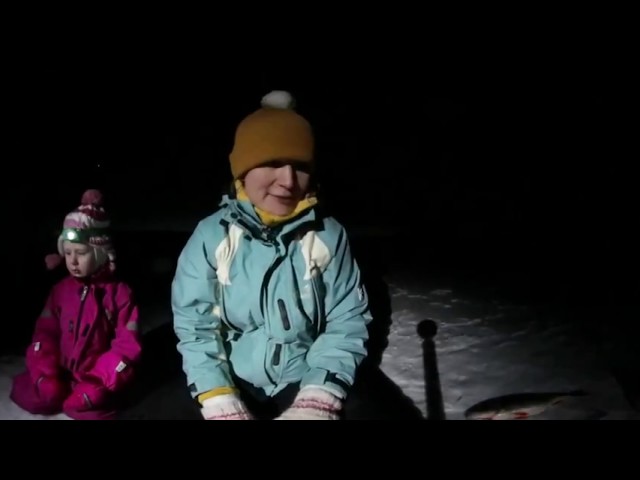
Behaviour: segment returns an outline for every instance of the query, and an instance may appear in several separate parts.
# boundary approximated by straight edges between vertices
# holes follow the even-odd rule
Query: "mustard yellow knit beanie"
[[[291,160],[308,163],[312,166],[314,162],[314,137],[312,128],[308,121],[294,110],[295,102],[289,91],[272,91],[262,98],[260,108],[243,119],[236,129],[233,147],[229,157],[232,174],[234,179],[238,179],[251,169],[276,160]]]

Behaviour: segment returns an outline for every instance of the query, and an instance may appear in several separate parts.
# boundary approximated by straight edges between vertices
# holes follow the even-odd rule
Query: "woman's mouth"
[[[291,203],[295,201],[295,197],[291,196],[284,196],[276,195],[272,195],[272,197],[273,197],[280,202],[285,203]]]

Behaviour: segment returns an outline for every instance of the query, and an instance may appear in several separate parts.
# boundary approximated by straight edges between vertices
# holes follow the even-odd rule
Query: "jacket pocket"
[[[268,349],[269,339],[265,334],[264,330],[255,330],[250,332],[245,333],[236,340],[229,343],[229,360],[233,367],[234,373],[239,377],[257,386],[268,385],[272,383],[265,368],[255,368],[257,364],[269,367],[272,359],[271,355],[267,354]]]
[[[287,331],[291,329],[291,325],[287,311],[286,306],[283,300],[278,298],[277,303],[284,330]]]

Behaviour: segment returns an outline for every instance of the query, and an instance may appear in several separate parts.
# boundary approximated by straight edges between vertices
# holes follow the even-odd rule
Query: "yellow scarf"
[[[293,211],[287,215],[283,216],[278,216],[265,211],[254,205],[255,210],[263,224],[270,227],[283,223],[297,216],[302,212],[313,206],[317,203],[317,197],[311,195],[301,200]],[[235,186],[238,200],[244,200],[249,201],[249,199],[240,180],[235,180]]]

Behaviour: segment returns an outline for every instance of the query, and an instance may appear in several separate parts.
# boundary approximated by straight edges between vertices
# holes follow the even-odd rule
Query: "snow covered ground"
[[[417,324],[425,318],[432,319],[438,327],[435,343],[439,377],[445,417],[449,420],[462,419],[465,410],[477,402],[505,394],[513,393],[583,389],[590,394],[575,400],[572,404],[543,414],[533,419],[586,419],[595,410],[603,411],[603,419],[640,419],[640,413],[633,410],[625,399],[620,387],[603,365],[601,348],[593,343],[576,325],[562,319],[561,314],[525,306],[468,297],[444,284],[414,281],[400,273],[387,277],[391,301],[392,319],[387,347],[383,355],[381,368],[427,416],[427,410],[421,341],[416,332]],[[0,360],[0,419],[67,419],[64,415],[49,417],[36,417],[20,411],[8,398],[11,376],[22,368],[22,358],[6,357]]]
[[[435,342],[440,383],[446,420],[463,419],[465,410],[480,401],[511,393],[585,390],[590,395],[581,397],[532,419],[586,419],[598,411],[603,412],[602,419],[640,419],[640,413],[633,410],[625,398],[620,387],[604,365],[602,348],[592,342],[579,326],[564,320],[552,312],[542,313],[533,308],[496,301],[482,301],[466,298],[449,288],[442,288],[437,285],[419,285],[415,282],[410,285],[398,278],[389,282],[393,313],[389,344],[383,356],[382,368],[426,415],[427,411],[422,361],[421,339],[415,333],[419,322],[427,317],[434,320],[438,327]]]

